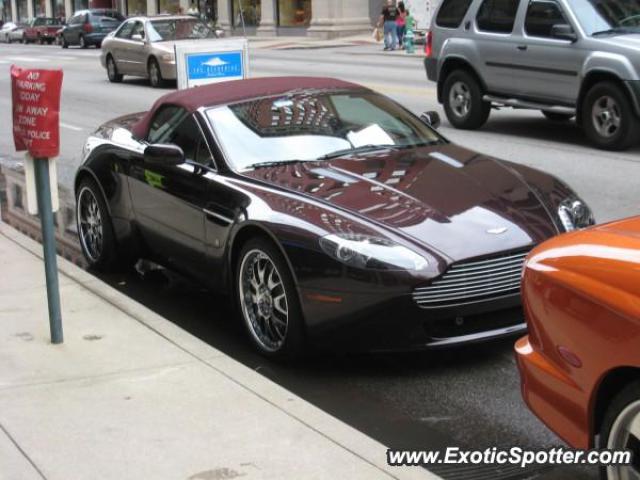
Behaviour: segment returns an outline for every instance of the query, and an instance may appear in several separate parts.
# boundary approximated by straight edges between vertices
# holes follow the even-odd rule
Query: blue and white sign
[[[193,42],[176,45],[176,64],[178,76],[178,88],[181,89],[218,82],[242,79],[248,77],[248,44],[246,39],[235,39],[233,40],[218,40]]]

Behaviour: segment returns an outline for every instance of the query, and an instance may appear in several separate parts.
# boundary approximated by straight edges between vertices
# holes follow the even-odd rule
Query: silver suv
[[[567,121],[575,117],[593,143],[601,149],[624,150],[640,139],[640,0],[443,0],[434,18],[427,40],[425,66],[428,78],[438,84],[438,97],[451,124],[461,129],[477,129],[487,121],[491,108],[509,107],[541,110],[551,121]]]

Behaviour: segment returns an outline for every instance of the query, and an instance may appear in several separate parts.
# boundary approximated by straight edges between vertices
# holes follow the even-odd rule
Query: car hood
[[[611,36],[607,38],[600,38],[609,44],[634,50],[637,52],[640,48],[640,34],[630,34],[616,34]]]
[[[387,150],[365,155],[348,156],[328,161],[315,161],[283,166],[265,167],[242,173],[246,176],[315,199],[391,230],[411,242],[416,243],[452,261],[457,261],[498,252],[529,247],[558,233],[545,207],[520,176],[500,161],[451,144],[446,144],[409,150],[397,151]]]

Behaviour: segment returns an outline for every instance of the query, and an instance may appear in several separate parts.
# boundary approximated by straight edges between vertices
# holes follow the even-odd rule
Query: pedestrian
[[[398,10],[393,4],[393,0],[387,0],[386,4],[383,8],[379,19],[378,26],[383,26],[384,30],[384,51],[395,50],[397,45],[397,29],[396,20],[398,16]]]
[[[398,14],[396,20],[397,35],[398,39],[399,48],[402,49],[403,47],[404,36],[406,31],[406,19],[408,12],[403,1],[399,1],[397,6]]]

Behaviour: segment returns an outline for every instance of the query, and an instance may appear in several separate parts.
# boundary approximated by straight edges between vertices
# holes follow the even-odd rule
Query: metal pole
[[[246,30],[245,23],[243,5],[242,7],[243,0],[239,0],[239,5],[240,15],[243,32],[243,35],[246,39]]]
[[[38,210],[41,222],[42,236],[49,315],[51,338],[52,344],[59,344],[63,342],[63,336],[57,266],[55,239],[49,173],[49,160],[45,158],[34,159],[34,164]]]

